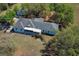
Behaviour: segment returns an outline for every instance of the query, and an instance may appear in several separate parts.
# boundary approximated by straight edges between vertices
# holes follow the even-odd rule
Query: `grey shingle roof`
[[[37,22],[33,21],[33,22],[36,27],[36,28],[47,31],[55,31],[56,29],[56,27],[54,27],[58,25],[54,24],[53,26],[53,24],[45,22]]]
[[[32,27],[32,25],[30,23],[29,19],[22,18],[21,17],[17,23],[16,23],[14,27],[18,27],[16,28],[20,27],[18,28],[23,28],[21,24],[22,23],[24,27],[28,27],[28,26]]]
[[[23,28],[20,22],[22,22],[23,26],[26,27],[28,26],[33,27],[34,24],[35,27],[36,28],[47,31],[53,31],[58,30],[58,25],[54,23],[42,22],[44,21],[31,20],[33,24],[32,26],[31,22],[28,20],[30,19],[20,18],[18,22],[16,23],[14,27],[18,27],[16,28],[20,27],[18,28]],[[43,18],[38,18],[39,20]],[[36,17],[36,19],[37,19],[37,18]]]
[[[41,22],[45,21],[44,20],[43,18],[34,18],[34,21]]]

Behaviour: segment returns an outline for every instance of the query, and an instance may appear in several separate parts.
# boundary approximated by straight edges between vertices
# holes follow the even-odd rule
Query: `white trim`
[[[21,25],[24,29],[24,26],[22,22],[20,22]]]
[[[40,29],[32,28],[26,27],[23,29],[33,31],[33,32],[37,32],[41,34],[42,31]]]

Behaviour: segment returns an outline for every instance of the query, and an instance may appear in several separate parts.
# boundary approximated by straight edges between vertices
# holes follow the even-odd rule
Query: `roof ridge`
[[[30,22],[34,29],[35,28],[36,28],[34,24],[30,18],[29,20]]]

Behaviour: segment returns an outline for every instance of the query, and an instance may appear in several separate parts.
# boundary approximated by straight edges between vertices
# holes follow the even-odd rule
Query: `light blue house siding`
[[[20,28],[18,28],[14,27],[13,30],[14,32],[23,33],[24,33],[24,29]]]
[[[38,35],[39,33],[34,32],[26,30],[25,30],[22,28],[15,28],[17,27],[13,28],[13,30],[14,32],[23,34],[30,35]],[[45,30],[41,32],[44,34],[51,35],[55,35],[56,33],[57,32],[47,31]]]
[[[57,32],[53,31],[42,30],[43,35],[44,34],[51,35],[55,35],[56,33]]]
[[[46,34],[51,35],[55,35],[56,33],[57,32],[52,32],[50,31]]]
[[[23,34],[30,35],[37,35],[40,34],[32,31],[26,30],[25,30],[22,28],[18,28],[14,27],[13,30],[14,32]]]

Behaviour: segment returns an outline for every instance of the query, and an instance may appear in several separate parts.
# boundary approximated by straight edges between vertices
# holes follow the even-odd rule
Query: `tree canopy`
[[[56,13],[56,17],[55,20],[56,22],[61,24],[65,26],[70,25],[68,24],[73,23],[74,16],[74,12],[72,6],[65,4],[54,4],[54,9]]]
[[[25,16],[26,18],[30,16],[31,17],[37,17],[35,18],[41,17],[46,18],[48,15],[48,20],[53,20],[54,22],[62,25],[62,27],[65,27],[71,23],[73,23],[73,19],[74,17],[73,16],[74,14],[72,6],[65,4],[40,4],[42,3],[36,4],[29,4],[25,3],[23,4],[0,4],[1,7],[2,5],[1,9],[2,11],[5,7],[6,9],[6,14],[1,16],[3,18],[12,18],[10,19],[11,21],[13,17],[16,16],[16,12],[21,9],[23,9],[27,11],[26,13],[25,11]],[[54,11],[55,13],[54,12],[55,16],[53,16],[49,17],[49,16],[51,13],[52,12]],[[10,10],[11,8],[11,12],[9,12]],[[53,18],[52,19],[52,17],[53,17]],[[8,21],[8,20],[7,19],[7,21]]]
[[[50,55],[63,56],[78,56],[79,54],[79,26],[77,25],[71,25],[73,26],[66,28],[68,29],[64,29],[61,33],[60,31],[56,36],[55,39],[54,39],[50,41],[48,41],[50,42],[46,45],[45,50],[43,50],[43,55]]]

